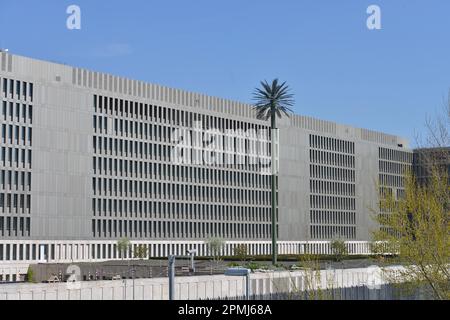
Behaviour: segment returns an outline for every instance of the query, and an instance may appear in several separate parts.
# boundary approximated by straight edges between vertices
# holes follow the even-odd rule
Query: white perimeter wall
[[[50,284],[8,284],[0,285],[0,300],[133,300],[133,280],[118,280],[114,281],[81,282],[70,284],[66,283]],[[299,290],[315,288],[338,288],[368,285],[379,285],[387,283],[382,277],[380,273],[374,274],[374,268],[356,268],[354,269],[324,270],[320,271],[320,280],[313,285],[308,285],[308,279],[312,279],[311,275],[302,271],[290,272],[256,273],[251,274],[251,293],[263,295],[280,292],[295,292]],[[176,300],[191,300],[229,298],[245,296],[246,286],[244,277],[235,277],[220,275],[213,276],[183,277],[176,277]],[[153,279],[135,279],[134,294],[136,300],[167,300],[169,295],[168,288],[168,278],[157,278]]]

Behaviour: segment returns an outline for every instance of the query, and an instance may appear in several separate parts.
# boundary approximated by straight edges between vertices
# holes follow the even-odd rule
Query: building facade
[[[442,173],[447,175],[450,183],[450,147],[441,147],[439,148],[428,148],[416,149],[414,152],[414,173],[419,183],[424,184],[428,183],[433,174],[433,170],[437,170]]]
[[[269,253],[271,229],[271,176],[261,170],[261,162],[270,159],[270,154],[259,154],[258,164],[250,150],[265,145],[270,150],[269,136],[256,138],[259,132],[270,132],[268,123],[257,119],[251,106],[247,104],[123,78],[60,64],[46,62],[0,52],[1,145],[0,150],[0,264],[9,262],[105,260],[118,257],[116,241],[125,236],[135,245],[148,245],[150,256],[165,256],[170,253],[184,254],[188,248],[197,248],[200,254],[207,254],[206,238],[219,237],[228,241],[224,251],[231,255],[236,244],[247,243],[252,253]],[[352,253],[367,253],[372,230],[376,227],[370,213],[378,208],[378,180],[401,191],[401,171],[412,164],[412,152],[404,139],[386,134],[297,115],[280,120],[278,151],[278,227],[281,253],[297,253],[307,250],[328,253],[330,240],[345,239]],[[232,138],[231,148],[211,151],[203,133],[198,146],[175,137],[175,132],[185,132],[191,141],[196,139],[196,129],[245,132]],[[176,148],[182,153],[189,151],[189,161],[174,161],[173,153]],[[215,154],[215,163],[204,160],[209,151]]]

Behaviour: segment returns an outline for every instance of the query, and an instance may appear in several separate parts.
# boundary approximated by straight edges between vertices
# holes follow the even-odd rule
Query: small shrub
[[[204,242],[207,244],[210,254],[212,255],[213,261],[217,262],[221,260],[222,260],[222,250],[225,245],[225,241],[223,239],[219,238],[211,238]]]
[[[234,262],[230,262],[229,264],[228,262],[228,267],[237,267],[241,266],[241,264]]]
[[[34,272],[30,266],[27,271],[26,277],[26,281],[30,283],[35,283],[34,274]]]
[[[251,270],[253,271],[259,269],[261,269],[261,265],[257,263],[252,262],[252,263],[247,264],[246,267]]]
[[[331,242],[331,249],[334,256],[335,261],[342,261],[348,254],[347,248],[345,242],[342,240],[335,240]]]
[[[248,254],[247,245],[243,244],[239,244],[234,250],[234,253],[239,260],[243,262],[247,261],[248,259]]]
[[[147,246],[143,245],[138,245],[134,253],[134,258],[141,259],[143,259],[142,260],[146,258],[148,254],[148,250]]]

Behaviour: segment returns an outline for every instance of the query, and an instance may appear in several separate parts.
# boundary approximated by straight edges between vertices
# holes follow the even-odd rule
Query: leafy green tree
[[[121,255],[122,261],[124,258],[126,253],[129,249],[131,244],[130,245],[130,240],[127,238],[126,237],[119,239],[117,242],[117,246],[118,250]]]
[[[449,271],[450,253],[450,190],[448,177],[439,170],[434,170],[426,185],[417,183],[416,178],[410,173],[406,174],[404,196],[398,197],[391,189],[381,188],[380,201],[380,209],[381,213],[376,215],[376,220],[381,227],[374,233],[374,238],[380,245],[376,247],[384,253],[395,254],[398,263],[402,265],[404,269],[384,275],[392,282],[404,284],[411,289],[428,288],[433,297],[440,300],[450,299],[450,275]]]
[[[221,252],[224,246],[225,246],[225,242],[223,239],[219,238],[211,238],[207,240],[206,243],[208,245],[209,251],[213,259],[213,261],[217,262],[220,261],[221,256]]]
[[[336,261],[341,261],[345,258],[344,257],[348,255],[348,251],[346,246],[345,241],[339,239],[335,239],[337,240],[332,241],[330,245],[331,246],[331,250]]]
[[[134,258],[140,259],[144,259],[147,258],[148,253],[148,249],[147,246],[143,245],[138,245],[135,250],[134,253]]]
[[[284,115],[287,116],[292,112],[291,108],[294,104],[293,94],[290,93],[290,89],[286,82],[280,83],[278,79],[274,79],[270,85],[266,80],[261,82],[261,88],[255,88],[254,95],[255,107],[257,118],[266,121],[270,119],[271,127],[271,144],[272,148],[271,152],[272,160],[271,164],[272,168],[271,186],[272,224],[272,264],[277,265],[277,200],[278,196],[277,191],[277,184],[276,157],[276,147],[278,135],[276,120]]]

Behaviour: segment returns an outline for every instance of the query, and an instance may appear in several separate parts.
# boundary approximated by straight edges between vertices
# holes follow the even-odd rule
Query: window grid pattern
[[[310,169],[310,235],[311,239],[326,240],[340,239],[349,240],[356,238],[356,209],[355,186],[355,146],[354,142],[316,135],[309,135]]]
[[[0,236],[4,238],[29,237],[31,228],[31,196],[32,142],[33,104],[33,83],[14,79],[0,78],[0,106],[1,110],[0,119],[1,132],[0,141]]]
[[[143,239],[197,239],[211,237],[220,237],[228,239],[268,239],[270,235],[270,176],[264,175],[246,158],[242,165],[225,166],[221,165],[185,165],[172,163],[170,156],[172,147],[171,134],[174,129],[181,127],[190,130],[195,121],[200,121],[205,128],[238,128],[245,129],[252,126],[262,129],[259,125],[211,116],[111,97],[95,95],[93,103],[94,107],[93,126],[93,165],[92,233],[95,238],[110,238],[125,237]]]
[[[413,157],[413,153],[411,152],[402,151],[388,148],[383,148],[379,147],[379,185],[381,194],[390,194],[395,196],[395,199],[399,199],[403,197],[405,193],[405,181],[404,174],[412,171]],[[390,214],[384,209],[380,210],[381,215]],[[381,228],[385,228],[382,225]]]

